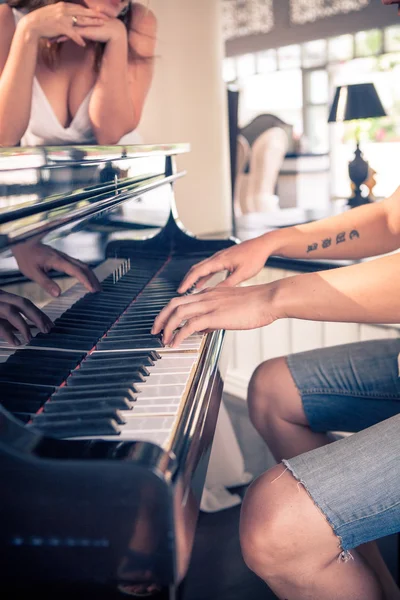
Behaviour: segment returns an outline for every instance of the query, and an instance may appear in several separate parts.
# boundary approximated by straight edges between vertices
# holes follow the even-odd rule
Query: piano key
[[[124,382],[135,383],[140,383],[144,381],[148,373],[143,373],[142,370],[122,371],[120,370],[116,371],[112,370],[99,372],[90,370],[87,371],[83,368],[72,373],[70,378],[68,380],[68,385],[88,385],[92,386],[105,384],[109,385],[113,383],[123,384]],[[1,379],[1,373],[0,375],[0,381]]]
[[[50,424],[56,424],[61,421],[66,422],[81,420],[89,421],[104,419],[108,420],[112,419],[120,425],[124,425],[126,421],[125,420],[122,412],[114,408],[97,408],[81,410],[58,412],[43,412],[33,417],[32,424],[36,426],[40,426]],[[125,410],[126,415],[130,413]]]
[[[40,428],[33,423],[26,426],[32,428],[53,437],[66,438],[77,435],[82,436],[119,435],[118,425],[114,419],[93,419],[89,421],[76,419],[74,420],[70,420],[60,421],[56,423],[46,423],[40,424]]]
[[[134,338],[129,341],[115,341],[111,338],[106,337],[99,341],[96,347],[99,350],[103,350],[107,351],[115,349],[120,350],[127,350],[144,349],[148,350],[159,349],[164,347],[160,339],[153,336],[148,336],[144,338]]]

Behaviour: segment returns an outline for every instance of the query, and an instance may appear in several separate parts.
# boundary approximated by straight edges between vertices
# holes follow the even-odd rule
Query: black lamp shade
[[[375,87],[373,83],[366,83],[337,87],[328,122],[336,122],[349,121],[359,119],[374,118],[386,116],[386,113],[380,100]]]

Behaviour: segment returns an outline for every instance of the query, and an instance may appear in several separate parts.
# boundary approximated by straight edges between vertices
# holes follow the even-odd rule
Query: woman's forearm
[[[318,259],[358,259],[388,253],[400,247],[400,187],[392,197],[384,201],[366,205],[346,211],[342,214],[299,226],[281,229],[265,235],[265,243],[271,246],[271,254],[284,257]]]
[[[18,144],[28,125],[31,111],[33,78],[35,73],[38,51],[38,39],[25,25],[23,18],[16,29],[6,63],[0,77],[0,146],[12,146]]]
[[[90,101],[89,115],[98,144],[115,144],[125,134],[137,127],[137,118],[134,105],[132,101],[129,83],[128,50],[128,43],[127,36],[122,36],[107,43],[102,60],[99,76]]]
[[[322,321],[370,323],[400,323],[400,278],[396,276],[400,270],[400,254],[394,254],[363,263],[316,273],[309,273],[283,279],[266,285],[266,297],[272,297],[273,312],[280,318],[291,318]]]

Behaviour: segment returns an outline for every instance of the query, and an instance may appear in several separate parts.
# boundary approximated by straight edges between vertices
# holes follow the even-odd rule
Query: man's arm
[[[316,273],[309,273],[282,279],[266,286],[267,302],[271,302],[273,314],[278,318],[286,317],[309,320],[320,321],[371,323],[400,323],[400,257],[399,253],[394,254],[363,263]]]
[[[390,197],[385,200],[346,211],[345,213],[310,223],[276,231],[271,234],[271,242],[273,246],[271,254],[287,257],[298,258],[335,259],[358,259],[387,253],[400,248],[400,186]],[[268,245],[268,233],[264,238]]]
[[[242,330],[258,328],[287,317],[306,320],[369,323],[400,323],[400,278],[396,276],[400,270],[400,254],[396,253],[373,261],[316,273],[304,274],[282,279],[269,284],[241,287],[215,287],[203,292],[174,298],[158,315],[153,325],[152,332],[153,336],[163,331],[163,342],[174,347],[179,346],[183,340],[195,332],[205,332],[222,329],[231,330]]]
[[[356,259],[385,254],[397,250],[400,246],[400,186],[392,196],[382,201],[349,210],[342,214],[308,224],[275,230],[219,252],[195,265],[189,271],[178,288],[179,293],[184,293],[194,285],[200,290],[213,274],[223,271],[228,271],[229,275],[219,286],[234,286],[256,275],[263,267],[267,259],[273,255],[291,258],[330,259]]]

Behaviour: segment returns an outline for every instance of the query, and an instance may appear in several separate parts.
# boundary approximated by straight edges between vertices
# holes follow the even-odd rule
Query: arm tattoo
[[[336,236],[336,245],[346,242],[346,232],[339,232]],[[350,241],[356,239],[360,239],[360,234],[358,230],[354,229],[349,232],[348,238]],[[328,248],[332,245],[332,238],[328,237],[323,239],[321,243],[322,250]],[[318,250],[318,243],[314,241],[314,243],[307,245],[307,253],[308,253]]]
[[[336,237],[336,244],[342,243],[346,241],[346,233],[344,232],[340,232]]]

